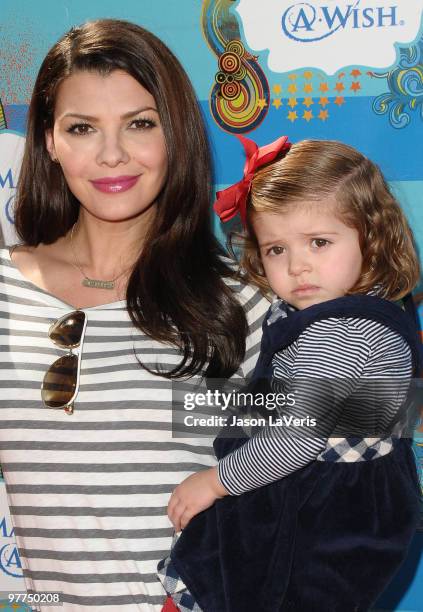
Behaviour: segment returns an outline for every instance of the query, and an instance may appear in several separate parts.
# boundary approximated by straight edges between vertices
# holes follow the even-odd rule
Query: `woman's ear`
[[[52,161],[56,163],[58,162],[58,158],[57,158],[55,149],[54,144],[53,134],[53,130],[50,128],[45,131],[45,139],[46,147]]]

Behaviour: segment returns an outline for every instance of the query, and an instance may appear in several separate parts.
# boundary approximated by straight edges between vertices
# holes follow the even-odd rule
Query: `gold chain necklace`
[[[70,243],[73,259],[72,265],[82,274],[83,278],[81,281],[81,284],[86,287],[96,289],[102,289],[113,290],[115,287],[115,282],[123,275],[128,272],[129,268],[128,268],[123,271],[113,279],[109,280],[92,279],[87,277],[82,267],[79,263],[74,247],[73,239],[74,235],[74,231],[77,224],[76,222],[71,228],[70,237]]]

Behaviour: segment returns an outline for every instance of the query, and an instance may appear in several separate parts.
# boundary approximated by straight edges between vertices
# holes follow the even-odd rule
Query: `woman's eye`
[[[329,244],[329,241],[325,239],[315,238],[317,239],[313,239],[311,243],[313,247],[321,248]]]
[[[93,129],[89,124],[85,123],[77,123],[79,124],[74,124],[70,126],[67,130],[67,132],[72,134],[79,135],[85,135],[92,131],[93,131]]]
[[[268,250],[268,254],[271,255],[279,255],[283,253],[284,251],[284,247],[278,246],[273,246]]]
[[[154,128],[157,125],[156,122],[150,119],[136,119],[132,121],[131,120],[130,126],[131,128],[141,130]]]

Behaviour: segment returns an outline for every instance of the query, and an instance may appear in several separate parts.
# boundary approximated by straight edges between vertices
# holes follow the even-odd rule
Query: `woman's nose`
[[[98,152],[97,159],[98,163],[114,167],[122,163],[126,163],[129,161],[130,157],[124,144],[122,136],[117,133],[105,134],[100,145],[100,148]]]

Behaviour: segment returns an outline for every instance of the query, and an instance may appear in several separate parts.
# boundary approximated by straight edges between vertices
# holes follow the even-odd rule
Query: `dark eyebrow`
[[[98,117],[83,114],[75,113],[67,113],[59,119],[70,118],[68,117],[94,122],[98,120]],[[142,112],[149,111],[154,111],[158,113],[157,109],[155,107],[151,107],[142,107],[133,111],[130,111],[124,114],[119,118],[124,119],[128,119],[137,115]]]

